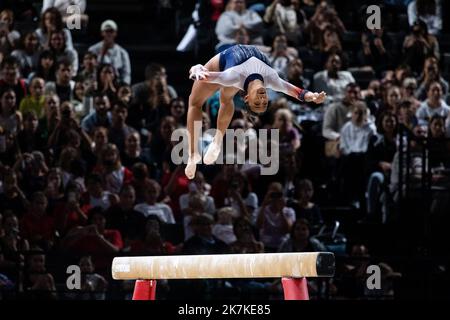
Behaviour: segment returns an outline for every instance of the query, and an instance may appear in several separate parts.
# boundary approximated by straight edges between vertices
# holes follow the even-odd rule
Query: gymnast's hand
[[[319,93],[315,92],[309,92],[305,94],[304,98],[306,102],[313,102],[317,104],[319,104],[323,103],[326,98],[327,94],[323,91]]]
[[[198,64],[190,68],[189,75],[190,73],[189,78],[193,80],[206,80],[209,75],[209,70],[202,65],[200,64]]]

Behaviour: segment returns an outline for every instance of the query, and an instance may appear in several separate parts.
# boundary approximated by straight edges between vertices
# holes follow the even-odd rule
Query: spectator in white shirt
[[[416,112],[416,116],[418,120],[419,125],[426,126],[428,122],[434,115],[438,115],[444,118],[448,116],[450,112],[450,108],[445,102],[442,98],[443,93],[442,86],[439,81],[431,82],[427,89],[427,100],[424,101]]]
[[[210,190],[211,186],[205,182],[205,179],[202,172],[197,171],[195,176],[193,180],[189,184],[189,193],[184,194],[180,196],[179,201],[180,208],[182,212],[187,213],[186,210],[189,210],[189,205],[191,198],[198,195],[203,197],[205,201],[205,212],[211,215],[214,215],[216,210],[214,200],[211,196],[208,195]]]
[[[411,26],[419,19],[423,20],[426,24],[430,33],[434,35],[438,34],[442,28],[442,9],[441,0],[415,0],[410,2],[407,9],[408,19],[409,25]]]
[[[264,15],[264,21],[271,26],[272,32],[286,34],[290,41],[296,44],[298,43],[299,37],[301,35],[301,31],[300,24],[305,24],[306,20],[306,16],[302,10],[297,8],[293,1],[287,0],[274,0],[267,8]]]
[[[215,31],[219,42],[215,49],[219,52],[236,43],[236,32],[243,27],[248,31],[250,38],[250,44],[262,44],[263,42],[262,36],[263,26],[263,22],[260,16],[255,12],[251,10],[247,10],[245,0],[230,0],[227,7],[228,10],[221,14],[217,22]]]
[[[329,97],[333,98],[333,100],[340,98],[344,95],[346,86],[350,83],[355,82],[355,80],[351,73],[347,71],[341,71],[342,62],[340,56],[337,54],[333,53],[329,55],[325,66],[326,68],[325,70],[318,72],[314,75],[313,84],[313,90],[318,92],[325,91]]]
[[[229,207],[225,207],[218,210],[217,215],[217,221],[213,227],[212,232],[215,237],[229,245],[233,243],[237,240],[236,236],[233,230],[233,219],[237,214],[233,208]]]
[[[159,196],[161,191],[161,186],[154,180],[148,179],[145,183],[144,195],[145,197],[145,202],[136,205],[134,209],[142,214],[146,217],[153,215],[157,216],[162,222],[170,224],[175,224],[175,219],[173,213],[170,207],[166,204],[157,202]]]
[[[342,188],[344,196],[358,209],[364,193],[365,181],[364,182],[365,157],[368,147],[370,138],[376,133],[373,123],[368,123],[368,108],[364,102],[356,102],[353,107],[351,120],[344,125],[341,131],[340,142],[340,150],[342,155],[342,164],[341,179],[343,184]]]
[[[360,102],[355,103],[353,108],[351,120],[345,124],[341,130],[341,141],[340,145],[341,151],[343,155],[348,155],[352,153],[364,153],[367,151],[369,139],[375,133],[375,129],[373,123],[369,123],[367,118],[368,116],[368,110],[364,102]]]
[[[88,51],[95,53],[97,55],[99,63],[106,63],[110,64],[115,68],[119,81],[129,84],[131,83],[131,66],[128,52],[121,46],[115,43],[115,40],[117,36],[118,26],[113,20],[105,20],[101,26],[101,31],[103,40],[90,47]]]

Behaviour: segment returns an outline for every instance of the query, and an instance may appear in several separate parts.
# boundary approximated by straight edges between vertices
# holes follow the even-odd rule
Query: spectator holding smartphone
[[[436,37],[428,32],[428,28],[424,21],[419,19],[415,21],[411,28],[411,33],[405,37],[403,45],[403,61],[412,68],[410,69],[418,74],[420,73],[425,60],[427,56],[432,56],[439,58],[440,54],[439,49],[439,44]]]
[[[286,207],[286,201],[283,195],[283,189],[281,183],[274,182],[269,187],[261,207],[260,207],[256,223],[257,228],[260,230],[260,240],[263,242],[266,252],[276,252],[281,243],[287,239],[292,226],[296,219],[294,209]]]

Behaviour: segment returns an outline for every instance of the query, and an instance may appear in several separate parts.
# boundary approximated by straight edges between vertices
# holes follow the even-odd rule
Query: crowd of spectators
[[[339,1],[289,0],[258,1],[232,0],[199,0],[197,4],[196,39],[198,47],[215,54],[235,44],[254,44],[267,55],[280,76],[297,86],[314,91],[325,91],[329,97],[323,105],[315,107],[272,91],[268,113],[251,122],[243,111],[243,97],[235,96],[236,109],[230,128],[248,130],[245,144],[236,146],[247,150],[252,139],[262,143],[257,129],[279,129],[280,170],[273,176],[260,175],[263,164],[251,162],[247,151],[245,164],[201,165],[193,181],[184,176],[184,166],[172,163],[171,154],[177,142],[170,139],[175,130],[185,128],[188,96],[170,83],[165,65],[148,60],[143,83],[132,80],[133,57],[116,40],[118,33],[127,33],[127,25],[120,25],[120,19],[102,21],[96,43],[85,43],[87,51],[76,50],[67,22],[75,18],[67,14],[68,1],[44,1],[40,16],[26,0],[0,9],[0,296],[36,299],[104,299],[110,297],[130,297],[131,282],[113,283],[109,273],[112,257],[120,255],[157,255],[329,251],[334,238],[323,233],[327,226],[316,191],[333,195],[337,205],[344,205],[356,210],[366,223],[389,224],[399,218],[397,204],[405,187],[399,179],[403,171],[411,170],[411,189],[422,181],[424,160],[431,166],[433,183],[447,189],[450,160],[450,150],[445,138],[450,136],[449,75],[443,73],[443,55],[439,41],[446,15],[439,0],[384,1],[386,7],[394,2],[400,13],[407,14],[410,30],[403,30],[401,40],[390,35],[392,26],[383,22],[381,30],[360,29],[357,47],[350,50],[345,39],[349,31],[338,11]],[[394,295],[393,280],[400,276],[386,263],[371,259],[365,244],[357,243],[345,250],[356,262],[337,266],[341,276],[333,280],[310,281],[312,297],[330,297],[374,297],[363,287],[365,268],[369,262],[379,264],[387,284],[383,297]],[[278,299],[282,297],[281,284],[275,279],[271,281],[246,280],[182,282],[161,281],[157,295],[168,297],[244,295]],[[199,141],[203,151],[212,140],[206,129],[214,128],[220,102],[217,93],[207,101],[203,116],[203,135]],[[69,264],[80,265],[82,273],[82,290],[75,292],[65,289],[66,269]],[[448,202],[448,196],[435,193],[430,208],[437,225]],[[16,23],[38,15],[39,21],[34,30],[16,30]],[[87,1],[76,1],[82,8],[79,14],[83,27],[90,22]],[[422,151],[425,139],[430,150],[425,160]],[[227,150],[222,156],[228,160],[236,154]],[[371,75],[367,82],[361,81],[361,73]],[[412,153],[406,158],[400,146]],[[404,139],[405,131],[411,139]]]

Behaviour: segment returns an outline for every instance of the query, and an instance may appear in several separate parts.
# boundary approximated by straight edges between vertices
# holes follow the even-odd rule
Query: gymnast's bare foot
[[[201,160],[201,158],[200,154],[196,153],[191,156],[189,156],[185,170],[185,175],[186,175],[188,179],[193,179],[195,176],[196,168],[197,162],[198,164]]]
[[[220,153],[222,144],[219,142],[213,141],[208,147],[208,148],[205,155],[204,156],[203,160],[204,164],[209,165],[213,164],[217,159]]]

